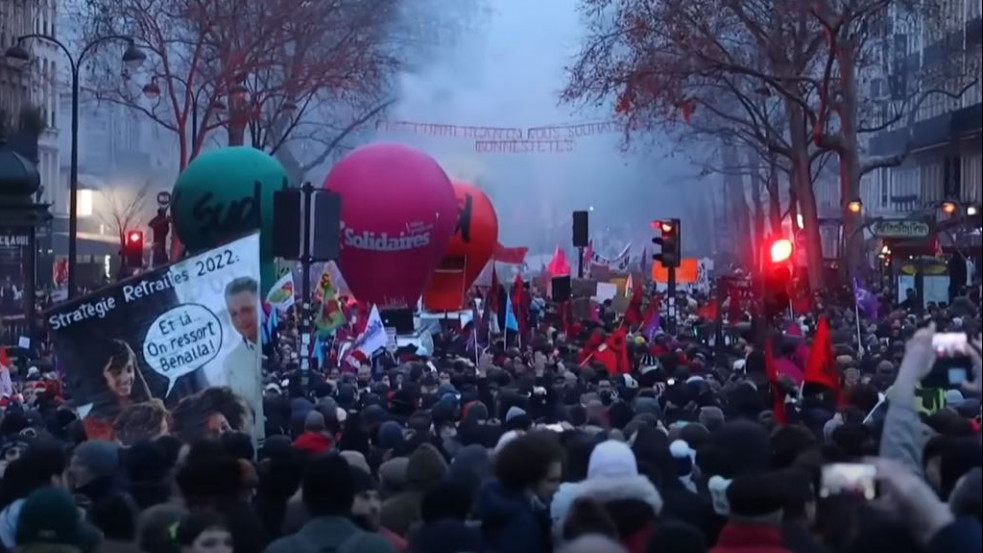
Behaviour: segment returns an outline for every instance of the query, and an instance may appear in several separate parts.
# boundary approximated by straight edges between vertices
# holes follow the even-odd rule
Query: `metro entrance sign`
[[[873,230],[876,237],[884,239],[920,239],[927,238],[931,235],[932,231],[931,225],[927,222],[920,220],[913,220],[903,219],[901,220],[883,220],[878,222],[873,226]]]

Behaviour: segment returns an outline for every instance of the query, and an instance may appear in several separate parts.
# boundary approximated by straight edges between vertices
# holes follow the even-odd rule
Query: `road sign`
[[[873,227],[874,234],[879,238],[896,239],[917,239],[926,238],[931,235],[931,225],[927,222],[919,220],[900,219],[898,220],[886,220],[876,223]]]
[[[171,193],[167,191],[162,191],[157,194],[156,199],[158,206],[163,209],[169,207],[171,200]]]

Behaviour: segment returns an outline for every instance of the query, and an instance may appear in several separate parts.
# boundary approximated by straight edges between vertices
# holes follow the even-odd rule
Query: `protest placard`
[[[201,254],[154,269],[102,289],[90,295],[57,306],[45,313],[70,395],[78,405],[89,438],[114,439],[126,444],[172,432],[188,443],[235,429],[260,437],[262,416],[259,332],[261,318],[259,236],[253,234]]]

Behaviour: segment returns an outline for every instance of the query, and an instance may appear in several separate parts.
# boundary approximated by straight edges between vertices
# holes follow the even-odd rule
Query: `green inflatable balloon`
[[[280,163],[268,154],[248,146],[236,146],[207,151],[195,158],[179,176],[173,189],[171,209],[176,234],[191,254],[212,248],[255,230],[261,230],[260,253],[263,295],[276,279],[272,250],[273,200],[275,192],[288,187],[288,176]]]

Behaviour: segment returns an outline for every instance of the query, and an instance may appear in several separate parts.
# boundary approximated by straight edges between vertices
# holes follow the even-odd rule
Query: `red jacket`
[[[305,431],[293,442],[293,446],[303,451],[315,454],[318,454],[332,449],[334,445],[333,440],[328,436],[322,433],[318,432]]]
[[[709,553],[793,553],[782,546],[782,535],[780,527],[736,523],[730,522],[722,529],[716,546]]]

